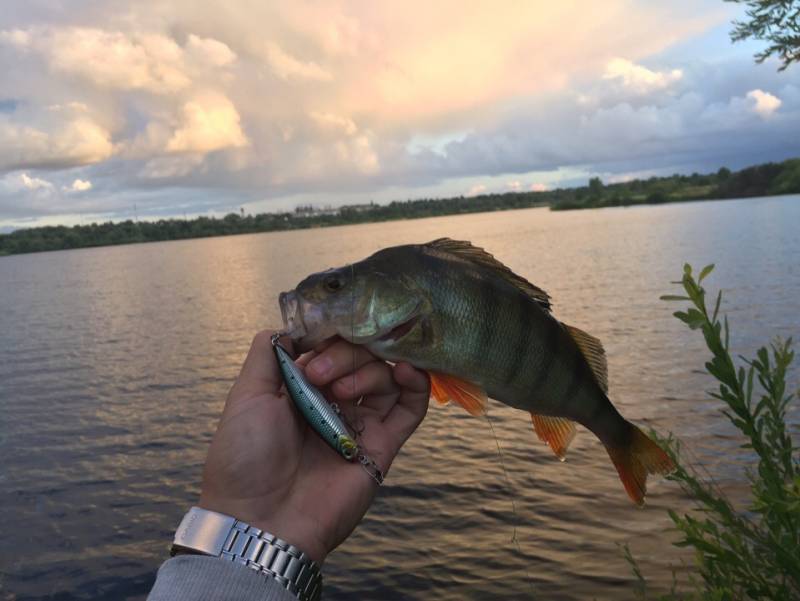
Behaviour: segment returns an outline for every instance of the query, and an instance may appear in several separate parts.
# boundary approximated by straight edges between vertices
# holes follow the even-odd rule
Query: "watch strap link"
[[[275,536],[227,515],[193,506],[184,517],[176,532],[173,544],[173,554],[187,551],[214,556],[244,565],[274,579],[289,592],[295,595],[302,601],[317,601],[321,595],[322,577],[319,565],[298,548]]]
[[[283,540],[259,529],[237,520],[234,524],[220,554],[221,558],[242,564],[275,579],[290,592],[298,596],[301,601],[314,601],[320,598],[322,583],[321,572],[317,564],[310,559],[303,551]]]

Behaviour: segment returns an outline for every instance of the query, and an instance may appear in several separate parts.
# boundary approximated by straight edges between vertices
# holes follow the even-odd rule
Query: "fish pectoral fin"
[[[607,362],[604,349],[600,340],[589,334],[575,327],[566,324],[562,324],[575,342],[589,365],[599,385],[604,392],[608,392],[608,375]]]
[[[451,401],[461,406],[469,413],[474,416],[484,415],[487,411],[488,401],[487,393],[480,387],[465,380],[449,375],[436,372],[428,372],[431,380],[431,395],[439,404],[446,404]]]
[[[534,429],[539,439],[548,444],[560,461],[564,461],[567,449],[576,434],[576,430],[575,423],[567,418],[538,415],[531,412],[531,417]]]

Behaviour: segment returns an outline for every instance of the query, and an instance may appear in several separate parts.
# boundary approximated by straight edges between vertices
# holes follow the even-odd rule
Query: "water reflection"
[[[451,236],[479,244],[553,295],[555,315],[600,337],[608,351],[612,400],[632,421],[680,433],[696,458],[710,466],[726,488],[740,492],[744,478],[737,441],[702,392],[709,380],[694,371],[705,357],[699,339],[687,334],[658,299],[685,261],[718,264],[711,285],[724,287],[734,326],[734,349],[747,353],[773,333],[797,334],[800,309],[800,244],[794,227],[800,220],[800,197],[561,213],[538,209],[313,230],[0,258],[0,507],[0,570],[4,575],[0,598],[9,592],[19,599],[143,598],[182,512],[197,496],[201,463],[223,399],[256,330],[279,323],[276,293],[292,287],[307,273],[357,260],[384,246]],[[601,444],[583,430],[573,443],[567,464],[559,464],[535,438],[526,415],[495,403],[490,412],[514,489],[509,491],[488,425],[454,408],[435,408],[401,455],[362,528],[327,562],[327,597],[453,599],[520,598],[530,593],[529,572],[538,595],[550,599],[616,598],[629,596],[631,578],[616,545],[628,541],[658,585],[668,585],[665,509],[685,503],[670,483],[656,483],[646,511],[631,507]],[[520,548],[510,542],[516,526]],[[511,512],[511,493],[516,500],[517,517]]]

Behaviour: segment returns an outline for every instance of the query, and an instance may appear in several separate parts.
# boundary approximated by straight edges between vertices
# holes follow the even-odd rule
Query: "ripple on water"
[[[701,340],[679,326],[659,298],[685,261],[718,264],[709,286],[725,288],[735,351],[747,354],[775,334],[798,336],[796,316],[800,313],[800,241],[792,224],[800,223],[800,201],[791,198],[567,213],[530,210],[269,234],[0,258],[0,508],[0,568],[3,586],[16,600],[143,599],[183,511],[197,499],[202,462],[221,406],[255,332],[279,321],[276,296],[309,272],[359,259],[382,246],[452,236],[473,240],[552,294],[556,316],[603,339],[609,359],[612,400],[631,420],[680,435],[694,462],[712,473],[724,490],[739,498],[745,491],[744,463],[749,456],[703,392],[711,383],[698,369],[705,358]],[[674,483],[654,482],[646,510],[631,507],[602,446],[582,427],[563,465],[535,438],[527,415],[493,402],[490,414],[497,442],[485,420],[475,420],[453,407],[432,407],[424,424],[403,450],[363,524],[326,563],[326,598],[455,600],[543,598],[554,600],[631,598],[632,576],[617,545],[630,543],[646,574],[663,590],[672,579],[666,563],[680,556],[669,545],[667,509],[688,507]]]

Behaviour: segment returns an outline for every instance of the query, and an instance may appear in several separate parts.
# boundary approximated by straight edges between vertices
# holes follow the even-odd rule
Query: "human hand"
[[[264,330],[256,336],[237,380],[230,391],[204,467],[200,507],[230,515],[277,536],[299,548],[319,563],[352,532],[371,504],[377,485],[358,463],[346,461],[313,431],[296,409],[286,392],[270,340],[272,332]],[[319,347],[299,361],[309,381],[319,387],[328,400],[337,402],[345,416],[352,420],[356,412],[363,431],[359,443],[385,474],[398,451],[424,418],[431,389],[427,375],[405,363],[390,366],[361,347],[339,340]],[[355,401],[363,396],[363,400],[356,410]]]

